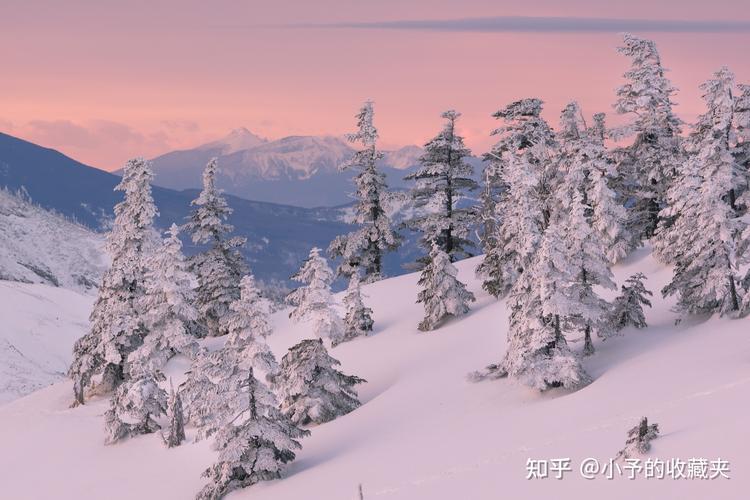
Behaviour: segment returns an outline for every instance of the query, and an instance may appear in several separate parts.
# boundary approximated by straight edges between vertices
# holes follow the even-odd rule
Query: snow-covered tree
[[[331,291],[331,284],[334,278],[333,272],[328,265],[326,259],[320,255],[320,248],[314,247],[298,272],[291,279],[304,285],[291,292],[288,297],[288,302],[295,306],[289,316],[294,322],[312,322],[315,335],[321,338],[329,338],[334,346],[342,341],[345,329],[344,325],[341,319],[333,308],[334,301]]]
[[[197,199],[191,203],[195,208],[186,226],[191,233],[193,243],[207,245],[207,249],[193,256],[190,260],[191,268],[198,278],[197,298],[196,305],[208,336],[215,336],[227,334],[221,324],[221,318],[227,314],[230,304],[239,297],[239,281],[247,271],[247,267],[238,249],[245,244],[245,238],[228,236],[234,228],[226,222],[232,212],[221,192],[215,185],[215,179],[218,168],[217,158],[213,158],[207,165],[203,173],[203,188]]]
[[[734,107],[732,94],[734,75],[726,68],[722,68],[702,86],[708,111],[699,118],[691,137],[691,149],[695,151],[684,165],[684,170],[670,191],[669,197],[676,202],[665,213],[676,216],[676,222],[666,234],[673,248],[665,250],[672,254],[667,260],[675,263],[673,279],[662,291],[664,296],[678,295],[677,309],[689,313],[736,313],[740,308],[741,292],[738,288],[739,268],[742,261],[742,249],[747,248],[747,225],[732,206],[732,192],[735,187],[737,165],[730,147]],[[680,214],[673,214],[670,210],[677,205],[682,208]]]
[[[251,339],[264,339],[272,333],[272,327],[269,320],[269,302],[263,298],[252,275],[245,275],[240,282],[240,297],[230,304],[230,312],[224,321],[224,327],[228,333],[236,332],[235,335],[241,335]]]
[[[167,432],[163,436],[164,443],[169,448],[179,446],[185,439],[183,412],[183,407],[181,398],[179,392],[174,391],[170,381],[170,390],[166,413],[167,414],[168,426]]]
[[[364,305],[360,285],[360,278],[358,273],[353,273],[350,278],[349,285],[343,300],[346,310],[346,314],[344,320],[345,330],[342,341],[350,340],[360,336],[365,336],[372,332],[374,322],[372,318],[372,309]]]
[[[497,297],[505,295],[530,263],[539,245],[543,233],[548,225],[558,176],[556,171],[554,159],[556,147],[554,135],[546,121],[541,117],[542,101],[532,98],[514,102],[496,113],[494,117],[505,120],[504,126],[494,131],[500,138],[491,153],[502,165],[500,176],[505,189],[496,208],[500,221],[496,234],[495,244],[487,253],[477,272],[484,279],[483,288]]]
[[[626,150],[618,169],[627,179],[623,185],[629,188],[628,196],[633,206],[628,214],[631,219],[629,227],[641,228],[641,238],[646,239],[652,236],[660,222],[659,211],[666,206],[666,193],[681,161],[679,138],[681,122],[673,112],[672,97],[676,90],[666,76],[655,42],[625,34],[623,46],[617,50],[631,59],[631,67],[624,75],[626,83],[617,89],[617,100],[613,107],[617,113],[634,117],[632,122],[618,129],[615,138],[635,136],[633,143]]]
[[[352,411],[360,406],[354,386],[366,381],[358,377],[344,374],[335,368],[341,363],[329,355],[321,339],[306,339],[292,347],[281,360],[281,372],[277,382],[279,395],[281,400],[281,411],[290,418],[292,422],[298,425],[318,424],[327,422]]]
[[[629,277],[621,288],[621,294],[616,298],[612,304],[610,315],[610,320],[611,330],[615,332],[619,331],[628,326],[633,326],[636,328],[644,328],[647,326],[643,306],[651,307],[651,303],[648,297],[653,295],[652,292],[646,289],[644,283],[646,276],[639,272]]]
[[[461,114],[450,109],[441,115],[446,121],[442,131],[424,146],[424,154],[419,158],[420,168],[404,178],[415,182],[410,192],[412,207],[417,210],[418,215],[404,222],[404,226],[421,233],[420,243],[426,253],[431,251],[433,244],[437,244],[450,258],[452,262],[473,255],[469,249],[475,245],[469,238],[470,228],[477,214],[474,207],[460,208],[457,203],[469,192],[478,188],[478,184],[472,179],[473,167],[464,160],[471,155],[471,151],[464,145],[464,139],[456,132],[456,122]]]
[[[198,500],[213,500],[221,498],[229,492],[263,481],[280,478],[284,465],[294,460],[295,456],[294,451],[302,448],[297,439],[310,435],[308,431],[299,428],[278,410],[275,396],[264,384],[255,378],[251,368],[238,388],[236,396],[238,403],[228,420],[221,427],[216,434],[214,448],[219,451],[217,462],[206,469],[202,475],[210,480],[197,496]]]
[[[105,430],[106,436],[105,443],[110,444],[135,435],[154,433],[162,427],[154,419],[164,415],[167,407],[167,392],[158,385],[159,380],[154,375],[149,374],[129,379],[117,388],[110,402],[110,408],[105,414]]]
[[[642,417],[639,424],[629,430],[625,448],[618,452],[616,459],[626,459],[641,456],[649,452],[651,446],[650,442],[658,437],[659,433],[659,428],[658,424],[649,424],[647,417]]]
[[[424,331],[433,330],[449,317],[465,315],[469,310],[469,303],[475,301],[474,294],[467,290],[465,285],[457,279],[457,269],[451,262],[449,257],[437,243],[433,242],[428,262],[422,270],[418,284],[422,288],[418,294],[417,303],[423,303],[425,310],[425,316],[418,326],[419,330]]]
[[[351,159],[341,166],[341,170],[352,169],[357,171],[354,181],[357,201],[354,208],[354,223],[359,226],[355,231],[338,237],[331,243],[328,250],[331,258],[341,258],[341,263],[337,270],[339,274],[348,276],[358,268],[362,270],[364,283],[368,283],[379,280],[382,276],[382,260],[385,253],[396,249],[400,242],[400,236],[393,230],[385,208],[388,192],[384,174],[377,168],[377,162],[383,155],[376,147],[378,133],[373,124],[373,102],[367,101],[356,115],[358,131],[348,135],[348,141],[361,144],[362,149],[356,151]]]
[[[144,293],[145,263],[153,237],[153,219],[158,214],[151,195],[150,181],[153,177],[150,164],[140,157],[127,162],[124,168],[122,180],[114,189],[124,193],[124,200],[115,206],[115,220],[107,239],[106,249],[111,258],[111,266],[104,274],[96,302],[90,317],[90,331],[74,344],[73,359],[68,375],[73,379],[75,404],[83,404],[86,392],[93,389],[101,393],[110,392],[129,377],[128,355],[141,344],[145,332],[139,303]]]
[[[180,392],[185,404],[185,415],[188,421],[198,428],[198,440],[211,435],[234,416],[238,414],[245,403],[242,393],[242,387],[246,384],[251,373],[264,377],[266,381],[272,382],[278,374],[279,366],[263,335],[267,330],[263,328],[254,329],[252,325],[262,325],[263,321],[257,321],[259,317],[248,313],[254,310],[248,307],[248,303],[253,303],[254,285],[251,279],[243,279],[243,296],[230,305],[234,317],[229,323],[227,339],[222,348],[201,356],[194,361],[186,381],[181,386]]]
[[[187,269],[177,226],[173,224],[160,248],[148,258],[145,279],[145,293],[142,304],[145,315],[143,320],[148,332],[145,336],[141,345],[129,355],[128,361],[131,365],[131,372],[144,373],[156,372],[163,369],[169,359],[176,354],[181,354],[193,359],[198,353],[199,345],[189,333],[189,325],[197,319],[198,314],[193,305],[194,297],[192,286],[192,276]]]
[[[563,332],[563,322],[572,309],[567,287],[570,273],[567,269],[565,235],[555,223],[546,230],[541,247],[535,256],[531,266],[522,273],[509,296],[510,320],[508,335],[508,346],[505,357],[500,364],[488,367],[488,372],[478,377],[501,377],[508,376],[524,384],[539,390],[544,390],[555,387],[577,388],[590,382],[590,378],[583,368],[578,358],[570,350]]]

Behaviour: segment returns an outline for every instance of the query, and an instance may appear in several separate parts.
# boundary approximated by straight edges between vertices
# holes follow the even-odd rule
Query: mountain
[[[4,189],[0,189],[0,280],[8,280],[29,283],[42,283],[79,290],[89,290],[97,286],[107,264],[103,249],[104,237],[85,227],[35,205],[19,196],[14,195]]]
[[[359,484],[366,500],[495,500],[499,498],[613,499],[745,499],[750,488],[747,412],[750,369],[747,333],[749,319],[686,319],[676,325],[671,301],[656,293],[646,315],[649,327],[644,330],[626,329],[623,336],[595,341],[597,353],[582,360],[594,383],[575,392],[555,388],[542,394],[508,380],[469,383],[466,374],[501,359],[506,349],[508,306],[485,294],[473,274],[479,258],[458,262],[459,277],[477,297],[469,313],[429,333],[417,332],[423,309],[416,301],[418,274],[406,275],[362,287],[366,302],[374,310],[375,330],[372,336],[348,342],[330,350],[345,372],[368,380],[356,388],[363,405],[349,414],[313,428],[282,477],[230,493],[229,498],[261,500],[351,500],[359,497]],[[187,428],[188,440],[178,448],[166,449],[158,434],[140,436],[108,447],[103,444],[107,399],[95,398],[76,408],[68,408],[72,398],[71,381],[67,380],[0,407],[0,465],[3,497],[18,499],[64,498],[153,499],[163,500],[193,498],[205,481],[199,474],[217,458],[209,439],[194,443],[195,428]],[[649,453],[630,466],[638,470],[631,481],[627,464],[609,462],[624,445],[626,433],[644,415],[662,431]],[[638,271],[648,274],[648,287],[656,292],[670,279],[672,270],[655,262],[643,248],[614,270],[617,282]],[[277,358],[310,333],[308,325],[291,323],[285,310],[271,316],[275,330],[268,340]],[[729,479],[672,479],[664,463],[682,461],[675,470],[688,474],[685,462],[700,460],[729,460]],[[88,305],[46,295],[45,314],[59,310],[84,318]],[[166,368],[176,387],[190,364],[176,358]],[[530,459],[550,466],[546,479],[527,479]],[[585,479],[580,472],[583,461],[599,464],[593,479]],[[567,457],[569,469],[560,481],[550,459],[564,466]],[[4,287],[0,286],[0,305],[9,299]],[[646,475],[647,459],[655,468],[651,479]],[[581,341],[571,337],[571,348],[581,350]]]
[[[122,194],[113,190],[121,179],[117,176],[80,163],[56,151],[4,134],[0,133],[0,186],[14,192],[23,191],[36,204],[48,210],[53,210],[89,228],[100,231],[108,228],[113,216],[113,206],[122,199]],[[334,237],[350,230],[350,226],[340,221],[341,213],[335,209],[310,209],[252,201],[228,195],[228,203],[235,210],[230,219],[238,235],[248,237],[248,244],[244,254],[256,275],[263,280],[286,280],[298,267],[314,245],[325,248]],[[160,213],[156,223],[162,229],[173,223],[183,224],[191,209],[190,203],[197,195],[197,190],[177,191],[154,186],[153,195]],[[185,250],[189,254],[198,250],[187,240]],[[399,272],[399,262],[389,263],[390,272]]]
[[[343,138],[332,136],[292,136],[272,141],[266,141],[244,129],[237,129],[224,138],[189,150],[175,151],[154,158],[155,184],[172,189],[200,188],[202,170],[210,158],[219,157],[220,170],[216,184],[229,193],[248,199],[306,207],[333,206],[345,204],[351,201],[349,194],[353,189],[351,180],[355,173],[350,171],[341,172],[338,167],[352,156],[354,149]],[[413,169],[422,151],[418,146],[408,146],[397,150],[386,152],[380,166],[385,173],[390,187],[400,190],[406,186],[403,177]]]

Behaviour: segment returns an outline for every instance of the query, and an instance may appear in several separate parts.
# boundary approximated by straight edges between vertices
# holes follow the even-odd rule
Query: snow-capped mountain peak
[[[210,149],[220,149],[223,155],[231,154],[235,152],[250,149],[268,142],[268,140],[253,133],[245,127],[234,128],[228,135],[220,139],[203,145],[198,148],[203,150]]]

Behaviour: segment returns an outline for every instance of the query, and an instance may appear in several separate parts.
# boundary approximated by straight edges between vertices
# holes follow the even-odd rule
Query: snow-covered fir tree
[[[344,170],[353,168],[357,173],[353,179],[356,189],[355,194],[357,201],[355,205],[353,223],[359,227],[349,234],[337,237],[330,245],[328,250],[331,258],[341,258],[341,263],[337,270],[339,274],[348,276],[358,268],[363,272],[362,280],[367,283],[379,280],[383,274],[383,255],[396,249],[400,243],[400,237],[393,229],[386,210],[388,191],[384,174],[377,168],[377,162],[383,155],[376,147],[378,133],[373,124],[373,102],[367,101],[356,116],[358,131],[347,136],[350,142],[360,144],[362,149],[356,151],[351,159],[340,167]]]
[[[643,306],[651,307],[651,303],[648,297],[653,295],[652,292],[646,289],[644,283],[646,276],[639,272],[629,277],[621,287],[621,294],[613,300],[610,316],[611,332],[617,332],[629,326],[637,328],[644,328],[647,326]]]
[[[115,219],[111,231],[107,237],[106,249],[111,258],[110,268],[105,272],[90,319],[90,331],[74,344],[73,359],[68,375],[73,379],[75,404],[83,404],[86,392],[95,389],[100,393],[110,392],[129,377],[128,355],[141,344],[145,332],[140,307],[140,301],[144,293],[145,262],[153,239],[153,219],[158,214],[151,195],[150,181],[153,177],[150,164],[140,157],[127,162],[124,168],[122,180],[114,189],[124,193],[124,200],[115,206]]]
[[[234,408],[230,418],[221,427],[216,434],[214,448],[219,452],[217,462],[206,469],[203,474],[210,481],[197,495],[198,500],[213,500],[222,498],[231,491],[249,486],[258,482],[280,478],[285,464],[295,460],[295,450],[302,448],[298,440],[310,433],[298,427],[279,411],[275,397],[265,384],[256,379],[251,368],[238,388],[236,396],[239,404]]]
[[[662,290],[664,296],[677,295],[677,309],[689,313],[738,313],[743,292],[737,287],[740,280],[739,269],[743,259],[742,251],[747,247],[747,225],[732,206],[737,167],[731,149],[732,128],[734,107],[733,95],[734,75],[726,68],[722,68],[702,86],[708,111],[700,117],[691,136],[691,149],[693,153],[684,166],[684,171],[670,191],[670,199],[683,210],[678,214],[666,213],[677,216],[674,224],[667,234],[672,247],[669,251],[673,256],[667,260],[675,263],[672,281]]]
[[[442,131],[424,146],[424,152],[419,159],[420,167],[404,179],[416,182],[410,190],[411,206],[417,210],[418,215],[404,222],[404,226],[421,233],[420,243],[425,253],[429,253],[435,243],[449,256],[452,262],[473,255],[469,249],[476,245],[469,238],[469,232],[477,214],[474,207],[459,208],[458,203],[469,192],[478,188],[478,184],[472,179],[473,167],[464,159],[471,155],[471,151],[465,146],[463,138],[457,133],[456,122],[460,115],[457,111],[449,110],[441,115],[446,121]],[[425,264],[424,259],[420,259],[420,264]]]
[[[321,339],[306,339],[291,348],[281,361],[281,372],[277,382],[277,391],[281,400],[281,411],[290,418],[292,422],[298,425],[318,424],[327,422],[352,411],[360,406],[354,386],[366,381],[358,377],[344,374],[335,368],[341,363],[329,355]]]
[[[632,122],[616,131],[615,138],[635,136],[632,145],[623,150],[624,155],[618,169],[626,179],[623,185],[629,189],[624,194],[630,198],[633,206],[629,212],[629,228],[640,228],[642,239],[651,238],[660,222],[659,212],[666,206],[666,194],[681,159],[679,139],[681,122],[673,112],[674,103],[672,97],[676,90],[666,76],[655,42],[628,34],[624,34],[624,44],[617,50],[631,59],[631,67],[624,75],[626,83],[617,89],[617,100],[613,107],[617,113],[633,117]]]
[[[565,246],[562,253],[563,260],[556,262],[557,265],[563,266],[561,274],[554,276],[554,287],[562,287],[567,298],[567,305],[554,313],[565,320],[565,324],[568,328],[575,327],[584,334],[584,347],[582,352],[586,355],[593,354],[592,332],[596,332],[598,336],[607,336],[610,305],[596,292],[595,288],[616,289],[605,248],[599,233],[595,231],[585,213],[590,208],[584,202],[582,194],[577,191],[570,200],[566,199],[562,204],[563,212],[567,211],[561,222],[564,228],[562,235]]]
[[[324,257],[320,255],[321,249],[314,247],[298,272],[290,279],[303,284],[288,295],[288,302],[295,307],[289,315],[294,322],[312,322],[314,334],[321,338],[329,338],[334,347],[343,340],[345,329],[344,323],[333,308],[334,302],[331,290],[334,274]]]
[[[224,327],[227,332],[237,332],[237,335],[243,335],[250,339],[264,339],[272,333],[272,328],[269,318],[270,303],[262,295],[256,284],[255,278],[251,275],[245,275],[240,282],[240,297],[230,304],[230,312],[224,321]]]
[[[130,378],[119,386],[114,393],[110,402],[110,408],[105,414],[105,444],[111,444],[126,438],[142,434],[149,434],[162,429],[155,419],[165,414],[167,407],[167,392],[158,385],[163,377],[157,377],[152,374],[145,374],[135,378]]]
[[[488,367],[488,371],[477,378],[508,376],[524,384],[539,390],[544,390],[555,387],[578,388],[590,382],[590,377],[585,371],[576,355],[570,349],[563,333],[563,322],[571,310],[570,296],[567,292],[569,273],[567,268],[565,235],[555,223],[545,231],[543,242],[532,263],[521,275],[509,296],[510,320],[508,335],[508,346],[505,357],[500,364]]]
[[[625,448],[618,452],[616,459],[627,459],[637,457],[646,454],[650,450],[651,446],[650,442],[658,437],[659,433],[659,428],[658,424],[649,424],[647,417],[642,417],[639,424],[629,430]]]
[[[175,391],[170,382],[170,390],[166,413],[167,414],[168,426],[167,431],[163,436],[164,443],[169,448],[179,446],[185,439],[183,411],[183,404],[179,392]]]
[[[193,278],[187,269],[177,226],[173,224],[160,248],[148,258],[145,276],[145,292],[142,303],[145,315],[143,320],[148,332],[144,337],[142,345],[130,354],[128,358],[132,372],[147,373],[161,371],[170,358],[176,354],[181,354],[193,359],[198,353],[200,348],[194,337],[189,333],[189,325],[197,319],[198,314],[194,306]]]
[[[564,181],[562,201],[570,201],[576,192],[581,194],[586,207],[586,219],[595,230],[605,249],[609,261],[615,263],[626,255],[631,245],[631,237],[625,227],[626,217],[625,209],[617,194],[610,186],[613,182],[614,166],[609,159],[604,143],[604,119],[602,114],[595,115],[593,127],[587,129],[578,102],[570,102],[561,114],[560,130],[558,134],[560,151],[559,156],[560,168]]]
[[[207,336],[215,336],[227,334],[221,324],[221,318],[226,315],[230,304],[239,297],[239,281],[247,271],[247,266],[238,250],[245,244],[245,238],[228,236],[234,228],[226,222],[232,212],[221,192],[215,185],[215,179],[218,168],[217,158],[208,161],[203,174],[203,188],[197,199],[190,204],[196,207],[186,225],[191,234],[193,243],[209,246],[208,248],[192,257],[190,261],[191,268],[198,278],[197,298],[196,305]]]
[[[346,311],[344,321],[345,329],[342,341],[347,341],[361,336],[365,336],[372,332],[374,322],[372,318],[372,309],[364,305],[360,285],[360,278],[358,273],[353,273],[350,278],[348,287],[343,300]]]
[[[506,294],[532,260],[541,240],[542,235],[549,222],[557,179],[555,164],[556,145],[553,133],[546,121],[541,117],[542,103],[539,99],[531,98],[514,102],[496,113],[495,117],[504,120],[504,125],[493,132],[501,138],[493,148],[492,155],[502,161],[501,180],[505,188],[496,208],[501,222],[497,230],[494,247],[489,250],[477,271],[484,279],[483,288],[499,298]]]
[[[247,277],[243,281],[243,296],[229,306],[233,313],[229,322],[227,340],[222,348],[201,356],[194,361],[185,382],[181,385],[180,393],[184,403],[186,420],[198,428],[197,438],[201,439],[213,434],[234,416],[238,414],[245,403],[242,392],[244,385],[248,383],[250,375],[264,377],[266,381],[271,382],[278,376],[279,366],[263,335],[269,331],[255,308],[257,304],[253,299],[255,292],[253,280]],[[253,308],[247,305],[254,304]]]
[[[466,314],[469,310],[469,303],[475,301],[475,297],[457,278],[457,269],[451,262],[450,258],[437,243],[433,243],[426,266],[422,270],[418,284],[421,289],[418,294],[417,303],[422,303],[425,310],[425,316],[418,326],[419,330],[424,331],[433,330],[442,324],[447,318]]]

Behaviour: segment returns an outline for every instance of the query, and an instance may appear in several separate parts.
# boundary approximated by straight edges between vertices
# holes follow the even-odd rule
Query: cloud
[[[169,137],[162,130],[149,134],[143,134],[124,124],[106,120],[93,120],[84,124],[75,123],[68,120],[34,120],[27,124],[28,133],[37,141],[42,144],[50,144],[61,147],[92,150],[115,145],[119,148],[125,147],[150,149],[159,148],[165,148],[169,146]]]
[[[479,32],[483,33],[498,32],[576,33],[647,32],[682,33],[741,33],[750,32],[750,21],[736,20],[699,20],[591,18],[579,17],[530,17],[503,16],[493,17],[435,20],[405,20],[366,22],[350,22],[326,24],[314,24],[294,25],[294,27],[319,28],[383,29],[404,30],[415,30],[453,32]]]

